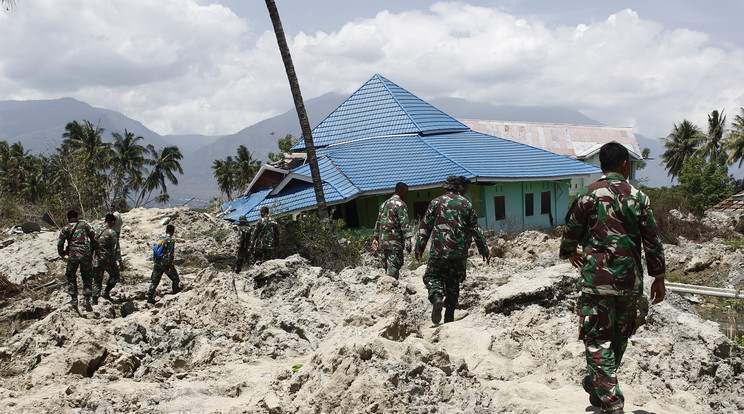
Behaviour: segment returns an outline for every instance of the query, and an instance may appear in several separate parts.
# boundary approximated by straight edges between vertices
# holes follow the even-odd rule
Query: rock
[[[40,232],[41,228],[39,224],[34,222],[24,222],[21,227],[23,231],[23,233],[27,233]]]

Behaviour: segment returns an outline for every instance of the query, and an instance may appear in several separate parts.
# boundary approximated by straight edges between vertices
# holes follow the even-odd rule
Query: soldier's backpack
[[[163,239],[160,239],[154,244],[153,249],[153,255],[154,259],[158,260],[163,259],[163,258],[165,254],[165,244],[166,238],[161,238]]]

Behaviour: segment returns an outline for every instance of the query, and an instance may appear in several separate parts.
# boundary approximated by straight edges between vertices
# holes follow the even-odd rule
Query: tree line
[[[56,204],[60,208],[75,208],[84,215],[89,210],[106,209],[114,203],[123,203],[131,207],[145,206],[153,201],[163,203],[169,200],[167,183],[178,184],[176,173],[183,174],[183,170],[179,162],[183,157],[177,146],[167,146],[157,150],[152,144],[142,145],[143,137],[137,136],[125,129],[123,135],[116,132],[111,133],[112,142],[103,142],[105,129],[84,119],[81,124],[74,120],[66,125],[62,144],[50,155],[31,155],[19,141],[10,145],[5,141],[0,141],[0,197],[7,201],[24,202],[35,204],[43,202]]]
[[[262,162],[254,158],[254,152],[250,152],[243,144],[238,147],[235,157],[231,155],[223,159],[214,160],[211,168],[221,194],[225,196],[228,201],[233,199],[233,196],[240,196],[244,194],[248,186],[260,169]],[[275,153],[271,152],[268,155],[268,162],[276,162],[283,159],[285,153],[291,152],[291,148],[297,141],[289,133],[283,138],[278,139],[277,144],[279,148],[279,152]],[[272,137],[275,133],[271,133]]]
[[[687,119],[675,125],[669,135],[663,139],[665,151],[661,156],[669,177],[677,179],[679,184],[675,189],[681,193],[684,206],[691,212],[700,215],[707,209],[736,193],[744,190],[744,180],[734,178],[728,171],[728,166],[738,163],[739,168],[744,162],[744,107],[742,107],[739,114],[735,116],[730,128],[726,128],[726,116],[723,111],[713,110],[708,116],[707,133]]]

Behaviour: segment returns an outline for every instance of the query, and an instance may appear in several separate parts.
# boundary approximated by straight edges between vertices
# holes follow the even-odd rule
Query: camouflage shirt
[[[242,252],[247,252],[250,248],[251,239],[253,227],[246,223],[247,224],[238,224],[238,250]]]
[[[90,225],[83,221],[79,221],[75,220],[70,222],[62,228],[60,232],[57,246],[58,254],[61,256],[67,253],[69,260],[76,261],[89,261],[92,257],[93,246],[97,246],[94,233]],[[67,242],[67,250],[65,250],[65,242]]]
[[[167,235],[163,237],[164,241],[164,255],[162,259],[154,259],[155,266],[165,267],[169,267],[174,264],[175,248],[175,240],[171,236]]]
[[[450,192],[434,199],[429,205],[420,226],[415,248],[417,253],[424,253],[430,234],[432,238],[432,245],[430,251],[431,257],[444,258],[462,258],[468,256],[468,250],[474,238],[480,254],[484,255],[490,253],[487,244],[478,224],[477,214],[469,201],[464,196]]]
[[[568,212],[559,254],[564,260],[577,251],[577,245],[582,244],[585,264],[581,270],[579,285],[581,291],[592,294],[607,295],[641,295],[643,287],[643,270],[641,260],[641,247],[645,250],[646,262],[650,276],[663,276],[665,272],[665,263],[662,245],[657,236],[655,223],[647,196],[629,184],[621,174],[611,172],[600,180],[581,190]]]
[[[256,224],[251,239],[251,247],[257,249],[272,249],[277,246],[279,233],[277,224],[274,219],[269,216],[265,216],[260,218]]]
[[[375,237],[378,241],[380,250],[401,250],[404,248],[405,240],[412,237],[412,233],[405,202],[401,199],[399,195],[395,194],[380,206],[375,228]]]
[[[121,253],[117,233],[112,229],[105,226],[96,232],[97,239],[99,246],[98,254],[99,266],[102,267],[108,267],[115,266],[117,262],[121,260]]]

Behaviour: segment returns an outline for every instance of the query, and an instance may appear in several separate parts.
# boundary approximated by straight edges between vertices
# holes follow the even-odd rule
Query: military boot
[[[77,308],[78,304],[77,297],[75,296],[73,296],[68,303],[71,306],[75,308]]]
[[[431,298],[431,302],[433,306],[431,315],[431,319],[434,324],[438,324],[441,320],[442,315],[443,299],[441,293],[434,293]]]
[[[101,296],[103,298],[109,301],[112,301],[112,299],[110,295],[110,289],[107,288]]]
[[[172,287],[172,294],[178,294],[182,289],[179,284],[174,284]]]
[[[154,299],[152,294],[148,294],[147,297],[146,302],[149,304],[154,304],[156,303]]]
[[[452,322],[454,321],[454,316],[455,308],[453,307],[448,307],[445,309],[444,320],[445,323]]]
[[[92,310],[91,303],[91,297],[89,296],[85,296],[84,299],[83,305],[85,309],[89,311]]]
[[[589,395],[590,404],[596,407],[601,407],[602,402],[598,395],[597,395],[596,391],[593,387],[591,377],[587,375],[582,381],[582,387]]]

